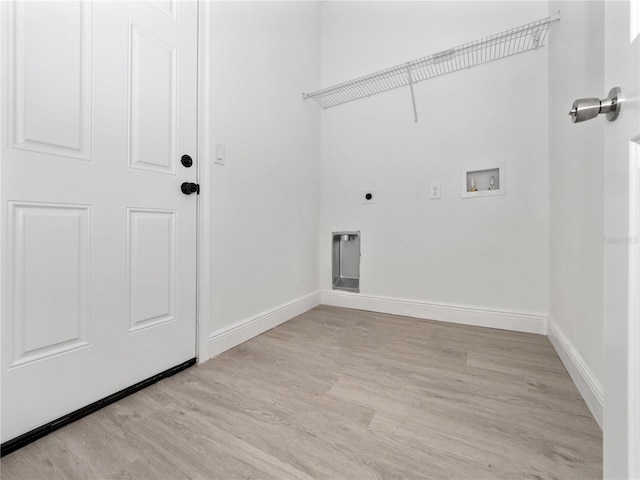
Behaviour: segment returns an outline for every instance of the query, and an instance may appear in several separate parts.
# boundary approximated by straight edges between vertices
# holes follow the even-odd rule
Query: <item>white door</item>
[[[1,3],[2,89],[1,211],[2,221],[2,443],[10,439],[195,357],[196,195],[187,196],[180,191],[181,182],[195,182],[196,167],[185,168],[179,160],[184,153],[196,158],[197,3],[172,0],[143,2],[29,1]]]
[[[640,398],[634,398],[634,387],[638,388],[640,371],[633,371],[632,360],[638,356],[638,337],[632,338],[633,329],[638,327],[637,317],[633,320],[630,299],[639,292],[631,292],[629,278],[631,253],[636,248],[637,240],[632,234],[630,216],[638,213],[637,197],[633,204],[633,178],[630,162],[640,131],[640,39],[637,35],[639,24],[637,0],[605,1],[605,67],[603,93],[614,87],[621,87],[623,103],[620,115],[615,122],[605,122],[605,237],[618,240],[605,243],[604,342],[604,393],[603,439],[604,443],[604,477],[613,479],[640,478],[639,462],[640,450],[640,427],[637,423],[640,410]]]

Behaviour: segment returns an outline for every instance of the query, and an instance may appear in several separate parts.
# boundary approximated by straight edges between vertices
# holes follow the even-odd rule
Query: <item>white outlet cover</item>
[[[373,189],[366,189],[362,190],[361,195],[362,204],[375,204],[377,199],[376,191]],[[371,194],[371,199],[366,198],[367,194]]]
[[[440,183],[438,182],[434,182],[430,184],[430,199],[440,199],[441,197],[441,192]]]

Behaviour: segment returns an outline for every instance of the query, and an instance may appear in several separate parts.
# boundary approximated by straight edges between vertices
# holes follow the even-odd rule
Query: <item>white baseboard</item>
[[[540,334],[545,335],[547,331],[547,318],[545,314],[536,314],[520,312],[513,312],[463,306],[436,304],[419,301],[328,291],[321,291],[321,304],[413,317],[421,319],[426,319],[523,332]]]
[[[209,336],[209,353],[208,358],[215,357],[221,353],[249,340],[307,311],[321,304],[319,291],[314,293],[301,297],[292,301],[233,324],[213,332]]]
[[[557,353],[577,388],[591,412],[597,423],[602,429],[603,405],[603,388],[602,384],[580,354],[562,331],[552,316],[548,316],[548,336]]]

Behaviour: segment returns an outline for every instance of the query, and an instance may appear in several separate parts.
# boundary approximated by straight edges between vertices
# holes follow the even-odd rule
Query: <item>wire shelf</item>
[[[383,70],[307,94],[303,94],[303,99],[313,99],[324,109],[404,86],[410,86],[417,121],[413,91],[413,84],[433,78],[539,48],[543,46],[550,26],[559,20],[559,16],[543,19],[484,38]]]

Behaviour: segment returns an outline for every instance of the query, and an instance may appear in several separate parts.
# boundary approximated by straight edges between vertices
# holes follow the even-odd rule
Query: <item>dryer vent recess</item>
[[[332,237],[332,289],[342,290],[359,293],[360,267],[360,231],[346,231],[344,232],[333,232]]]

